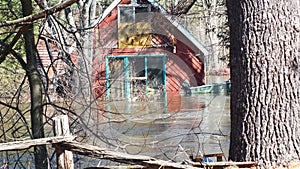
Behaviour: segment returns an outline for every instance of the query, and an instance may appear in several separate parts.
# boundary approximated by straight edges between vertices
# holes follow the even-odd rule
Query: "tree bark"
[[[42,99],[42,88],[41,84],[42,84],[37,67],[35,47],[34,38],[34,31],[33,24],[29,24],[29,29],[24,33],[25,47],[27,63],[26,73],[27,73],[30,89],[31,101],[31,111],[30,109],[31,118],[32,136],[34,139],[39,138],[43,138],[44,136],[43,117],[42,112],[43,114]],[[40,169],[44,169],[48,168],[47,155],[46,145],[42,146],[38,146],[34,147],[35,164],[35,168]],[[33,9],[31,0],[22,0],[22,8],[23,16],[27,16],[32,14]]]
[[[284,166],[295,160],[299,159],[300,155],[300,132],[299,128],[300,96],[300,73],[299,62],[300,58],[299,53],[300,35],[299,30],[299,4],[298,0],[251,0],[247,1],[233,0],[227,0],[230,30],[230,61],[232,86],[231,99],[231,130],[230,159],[234,161],[257,161],[261,167],[280,166]]]

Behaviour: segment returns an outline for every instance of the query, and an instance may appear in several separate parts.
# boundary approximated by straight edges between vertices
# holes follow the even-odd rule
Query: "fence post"
[[[73,156],[72,152],[70,151],[68,151],[58,145],[56,145],[55,148],[57,163],[57,169],[74,169]],[[57,136],[70,136],[70,133],[68,121],[68,116],[66,115],[61,115],[53,118],[54,135]]]

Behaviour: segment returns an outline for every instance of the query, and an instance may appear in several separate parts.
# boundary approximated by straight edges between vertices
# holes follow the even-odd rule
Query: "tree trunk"
[[[27,62],[27,68],[26,70],[30,87],[31,103],[31,118],[32,134],[34,139],[39,138],[44,138],[43,118],[42,114],[43,110],[42,105],[42,88],[41,84],[42,84],[37,67],[35,48],[34,37],[33,24],[30,24],[29,28],[24,34],[25,43],[25,47]],[[48,168],[46,146],[38,146],[34,148],[35,164],[35,168],[40,169],[44,169]],[[27,16],[31,14],[33,10],[31,0],[22,0],[22,4],[23,16]]]
[[[257,161],[261,167],[280,166],[288,165],[291,161],[299,159],[300,155],[300,117],[300,87],[299,48],[300,41],[299,4],[298,0],[251,0],[247,1],[233,0],[227,0],[227,4],[229,17],[231,50],[230,48],[230,58],[232,89],[231,96],[231,128],[230,159],[234,161]]]

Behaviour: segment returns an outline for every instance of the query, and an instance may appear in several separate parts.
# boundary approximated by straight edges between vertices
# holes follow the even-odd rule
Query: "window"
[[[119,6],[119,23],[128,23],[145,22],[149,22],[148,19],[148,14],[146,13],[150,12],[150,7],[147,5],[138,6],[126,5],[121,5],[123,6]]]
[[[120,6],[119,9],[119,23],[134,22],[134,17],[133,12],[134,14],[134,8],[131,6]]]
[[[129,4],[131,5],[121,5],[117,8],[119,9],[118,14],[118,47],[121,48],[141,48],[145,47],[150,46],[152,45],[151,26],[150,14],[149,13],[151,9],[149,5],[143,4],[135,5]]]
[[[135,7],[135,22],[149,22],[148,17],[149,16],[148,12],[148,8],[146,7]]]

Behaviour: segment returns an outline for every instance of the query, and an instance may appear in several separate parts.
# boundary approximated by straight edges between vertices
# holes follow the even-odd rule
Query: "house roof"
[[[175,16],[170,15],[163,7],[154,0],[147,0],[151,5],[159,10],[173,26],[177,28],[190,42],[202,52],[204,56],[208,56],[209,54],[209,52],[202,43],[201,43],[190,33],[173,17]],[[110,14],[112,10],[118,6],[118,4],[123,0],[114,0],[103,13],[102,15],[97,22],[100,23]],[[198,55],[200,56],[200,52]],[[200,58],[203,59],[205,58]],[[197,56],[197,53],[196,54]]]

